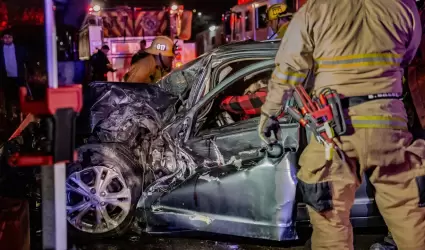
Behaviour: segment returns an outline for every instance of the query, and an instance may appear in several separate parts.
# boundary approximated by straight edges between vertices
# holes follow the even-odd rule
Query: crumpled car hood
[[[129,143],[131,148],[134,144],[139,128],[143,127],[156,134],[163,125],[164,121],[170,121],[175,114],[175,105],[178,98],[165,90],[157,86],[148,84],[131,84],[119,83],[95,82],[90,85],[90,98],[93,103],[90,108],[90,126],[92,134],[101,142],[116,142]]]
[[[130,149],[134,154],[135,159],[147,174],[145,178],[146,190],[162,189],[166,187],[171,188],[176,182],[184,180],[193,173],[196,167],[191,156],[174,141],[166,131],[163,131],[164,127],[175,119],[176,107],[179,98],[156,85],[142,84],[103,83],[97,82],[91,84],[91,97],[93,104],[90,109],[90,124],[92,135],[88,143],[121,143]]]

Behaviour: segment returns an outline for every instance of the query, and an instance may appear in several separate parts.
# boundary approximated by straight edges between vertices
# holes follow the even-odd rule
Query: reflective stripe
[[[303,73],[297,72],[280,72],[277,67],[272,74],[272,79],[282,84],[289,84],[293,85],[302,84],[304,81],[307,75]]]
[[[333,159],[335,151],[332,144],[325,143],[325,159],[329,161]]]
[[[327,58],[320,58],[316,59],[317,65],[320,68],[346,68],[366,66],[399,66],[402,61],[402,56],[397,54],[389,53],[376,53],[372,54],[364,54],[345,56],[339,56]]]
[[[351,116],[346,122],[347,125],[350,125],[355,128],[387,128],[403,130],[408,130],[407,122],[405,119],[397,117],[374,116]]]

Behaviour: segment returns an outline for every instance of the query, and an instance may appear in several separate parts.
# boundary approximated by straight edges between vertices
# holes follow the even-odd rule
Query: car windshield
[[[201,56],[196,59],[180,67],[173,70],[167,75],[158,81],[158,85],[162,88],[173,94],[177,96],[184,96],[192,87],[196,80],[203,71],[204,66],[204,62],[205,56]]]

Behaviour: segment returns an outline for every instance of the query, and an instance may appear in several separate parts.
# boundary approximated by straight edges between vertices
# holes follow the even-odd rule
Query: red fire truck
[[[259,41],[268,39],[268,38],[273,32],[267,27],[266,12],[267,8],[274,4],[280,3],[284,3],[288,5],[288,10],[291,12],[295,12],[308,0],[238,0],[238,5],[234,6],[229,13],[226,14],[224,22],[226,33],[226,37],[228,41],[241,41],[250,39]]]
[[[238,0],[238,4],[236,6],[232,7],[230,11],[223,15],[223,24],[217,27],[213,27],[196,35],[196,45],[199,55],[225,43],[248,40],[252,39],[258,41],[266,40],[273,34],[272,30],[268,28],[268,24],[266,18],[266,14],[267,8],[274,4],[283,2],[288,5],[288,11],[295,12],[308,0]]]
[[[79,54],[80,60],[88,60],[93,53],[104,44],[108,45],[111,50],[108,56],[113,66],[118,71],[108,74],[108,81],[122,81],[124,75],[129,70],[132,55],[139,50],[139,43],[142,39],[146,40],[148,47],[156,36],[165,35],[173,38],[177,45],[178,51],[174,63],[174,67],[178,67],[196,57],[195,43],[185,43],[184,41],[190,39],[191,33],[192,11],[186,11],[183,6],[173,5],[170,7],[159,9],[146,9],[138,7],[129,7],[125,6],[113,8],[102,9],[99,5],[91,6],[81,28],[79,36]]]

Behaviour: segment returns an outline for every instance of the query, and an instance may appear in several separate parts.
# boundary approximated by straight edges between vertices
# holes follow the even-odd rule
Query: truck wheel
[[[106,144],[90,144],[82,146],[78,150],[78,161],[70,165],[67,170],[66,188],[67,202],[67,218],[71,235],[79,237],[87,236],[100,238],[121,235],[127,230],[133,219],[136,206],[142,190],[142,179],[143,173],[142,168],[136,163],[134,154],[123,145],[117,144]]]

